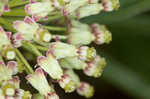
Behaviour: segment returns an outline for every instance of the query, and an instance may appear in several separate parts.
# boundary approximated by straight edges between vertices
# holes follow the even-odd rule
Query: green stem
[[[29,0],[24,1],[18,0],[13,0],[9,2],[9,6],[12,8],[20,6],[22,6],[29,3]]]
[[[50,49],[47,47],[45,47],[37,45],[34,44],[35,47],[41,51],[48,51]]]
[[[41,25],[43,26],[43,28],[53,31],[66,31],[66,28],[62,27],[58,27],[48,26]]]
[[[33,53],[37,56],[43,56],[39,50],[32,44],[28,42],[24,41],[22,42],[25,47],[26,45],[26,49],[30,51],[32,51],[32,53]]]
[[[8,12],[5,12],[1,15],[4,16],[11,16],[12,17],[13,16],[18,17],[22,17],[27,16],[27,15],[24,9],[12,9]]]
[[[38,22],[46,22],[47,23],[54,20],[58,19],[62,17],[61,15],[57,15],[53,16],[49,16],[48,19],[49,20],[44,21],[46,20],[41,20]]]
[[[28,74],[33,74],[34,72],[30,65],[21,53],[16,47],[15,51],[18,56],[24,64],[25,65],[25,69]]]
[[[48,43],[39,41],[34,39],[34,42],[42,46],[49,47],[50,44]]]
[[[26,5],[26,4],[30,3],[29,0],[11,0],[8,4],[10,8],[13,8]],[[38,2],[42,0],[36,0]]]
[[[4,18],[0,17],[0,25],[1,25],[6,29],[12,32],[16,32],[16,30],[14,29],[12,24],[6,20]]]
[[[56,39],[57,37],[61,40],[65,40],[69,37],[65,35],[52,35],[52,39]]]

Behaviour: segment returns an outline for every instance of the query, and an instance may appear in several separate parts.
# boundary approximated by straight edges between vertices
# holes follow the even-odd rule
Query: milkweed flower
[[[0,3],[1,1],[0,6],[0,16],[1,16],[3,12],[8,12],[10,10],[8,4],[8,0],[1,0]]]
[[[104,7],[104,11],[108,12],[106,11],[110,12],[108,11],[118,10],[118,9],[120,6],[119,0],[102,0],[102,3]]]
[[[77,93],[82,96],[86,96],[84,97],[89,98],[93,96],[94,92],[94,87],[89,84],[85,82],[81,82],[77,90]]]
[[[13,49],[13,44],[11,42],[11,36],[12,38],[11,32],[5,32],[3,28],[0,26],[0,43],[1,41],[0,46],[0,51],[2,52],[0,52],[6,59],[11,60],[15,58],[15,53]]]
[[[85,68],[87,64],[82,60],[81,60],[77,57],[65,57],[67,58],[63,58],[59,60],[60,66],[64,68],[70,69],[74,69],[81,70]]]
[[[62,78],[58,80],[59,85],[65,90],[65,92],[69,93],[72,92],[76,89],[75,84],[75,83],[69,75],[65,74],[61,77]]]
[[[61,79],[62,74],[63,76],[63,71],[55,57],[54,57],[50,51],[48,51],[45,58],[45,56],[39,56],[37,60],[38,65],[45,71],[54,79]]]
[[[95,59],[90,62],[87,63],[87,67],[85,67],[84,72],[87,76],[92,76],[96,78],[100,77],[102,73],[105,66],[106,66],[106,62],[105,58],[99,57],[101,56],[96,56]]]
[[[74,91],[74,83],[68,75],[64,75],[63,72],[63,70],[60,66],[58,62],[55,57],[54,57],[50,51],[48,51],[47,54],[46,58],[45,56],[42,56],[38,57],[38,65],[41,66],[42,69],[47,72],[50,76],[51,77],[54,79],[56,79],[61,87],[66,91],[64,92],[70,92]]]
[[[57,59],[58,59],[66,57],[70,57],[77,56],[77,48],[74,46],[73,45],[61,42],[52,42],[50,45],[50,50],[48,50],[52,52],[52,53],[56,58]]]
[[[89,4],[85,6],[81,7],[76,11],[76,15],[78,19],[80,19],[91,15],[95,15],[101,12],[104,8],[103,8],[102,4],[98,3],[94,4]]]
[[[108,43],[112,40],[112,36],[111,32],[107,29],[105,25],[101,25],[97,24],[96,23],[91,25],[92,26],[89,26],[86,24],[81,23],[77,21],[72,21],[72,25],[71,23],[72,26],[70,30],[69,38],[68,39],[68,43],[79,46],[83,45],[87,45],[94,41],[95,43],[100,45],[101,44]],[[80,33],[82,30],[82,34]]]
[[[33,39],[40,28],[40,27],[34,20],[27,16],[28,17],[25,17],[24,21],[15,21],[14,24],[14,28],[18,31],[16,32],[20,33],[23,38],[23,39],[28,40],[33,40]]]
[[[25,21],[15,21],[14,23],[14,27],[17,31],[18,33],[15,34],[13,38],[14,38],[14,45],[17,47],[21,46],[21,41],[24,40],[31,41],[35,40],[39,40],[43,42],[49,42],[51,39],[51,35],[48,31],[44,29],[37,23],[32,19],[30,17],[26,16],[24,20]]]
[[[90,49],[88,46],[82,46],[78,48],[78,52],[79,56],[78,55],[79,59],[86,61],[89,61],[95,58],[96,56],[96,52],[95,48],[91,47]]]
[[[42,18],[47,18],[49,14],[53,11],[54,11],[54,6],[53,8],[51,0],[44,0],[40,2],[34,2],[26,5],[25,7],[25,11],[30,15],[32,15],[33,19],[36,21],[40,20]]]
[[[80,84],[80,79],[78,75],[72,70],[74,69],[66,69],[65,68],[64,73],[70,76],[76,85],[76,90]]]
[[[105,25],[93,24],[91,26],[92,31],[95,36],[95,38],[94,42],[97,44],[102,44],[107,43],[108,44],[111,40],[112,42],[112,36],[111,32],[107,29]]]
[[[26,78],[33,87],[38,90],[40,94],[44,95],[46,99],[51,99],[52,97],[56,97],[58,96],[54,96],[54,92],[55,93],[51,86],[50,87],[45,77],[43,70],[41,68],[37,68],[34,74],[31,74],[26,77]],[[57,99],[59,98],[55,98],[53,99]]]
[[[73,79],[76,84],[76,90],[78,94],[87,98],[91,98],[94,94],[94,87],[86,82],[80,81],[80,79],[78,75],[71,69],[66,69],[65,72],[65,74],[67,74]]]
[[[18,71],[17,66],[17,62],[13,61],[9,61],[6,66],[4,62],[0,62],[0,82],[4,80],[8,80],[12,78],[13,75],[17,74]]]
[[[31,94],[27,91],[22,90],[24,89],[20,89],[20,81],[18,76],[14,76],[13,78],[6,81],[7,80],[3,81],[2,82],[0,87],[0,91],[2,92],[0,97],[4,97],[2,98],[0,99],[6,99],[4,98],[9,99],[31,99]]]
[[[63,15],[68,15],[73,12],[80,7],[88,3],[88,0],[70,0],[70,2],[63,7],[62,11]]]
[[[71,27],[69,32],[68,43],[78,46],[84,45],[88,45],[89,44],[93,41],[94,41],[95,37],[91,32],[91,31],[90,27],[86,24],[81,23],[78,21],[72,20],[71,23]]]

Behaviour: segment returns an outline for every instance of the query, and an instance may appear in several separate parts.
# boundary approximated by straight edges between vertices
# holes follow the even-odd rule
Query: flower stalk
[[[15,51],[18,56],[24,64],[25,66],[25,70],[27,73],[28,74],[33,74],[34,72],[32,68],[25,58],[18,49],[15,49]]]
[[[66,28],[62,27],[58,27],[48,26],[43,26],[43,28],[53,31],[66,31]]]

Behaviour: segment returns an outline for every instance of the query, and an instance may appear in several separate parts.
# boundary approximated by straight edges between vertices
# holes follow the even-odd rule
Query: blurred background
[[[89,82],[94,85],[96,90],[95,95],[92,99],[150,99],[150,12],[149,14],[150,8],[150,0],[120,0],[121,4],[121,6],[120,10],[114,12],[108,13],[102,13],[98,15],[89,17],[82,20],[82,21],[90,24],[91,23],[97,22],[101,24],[106,24],[110,31],[112,32],[113,36],[113,40],[111,44],[97,47],[99,54],[106,57],[108,63],[101,78],[97,79],[82,77],[82,72],[81,75],[82,80],[85,80]],[[70,95],[65,94],[61,96],[61,99],[84,99],[83,97],[79,96],[75,93],[74,93]]]

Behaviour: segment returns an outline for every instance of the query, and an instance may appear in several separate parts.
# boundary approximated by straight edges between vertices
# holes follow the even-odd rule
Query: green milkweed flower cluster
[[[93,42],[98,45],[107,44],[112,40],[112,36],[110,32],[105,25],[94,23],[90,25],[80,22],[79,19],[89,16],[97,14],[103,11],[107,12],[119,9],[119,0],[32,0],[28,1],[14,0],[0,0],[0,21],[3,20],[3,22],[0,22],[0,87],[0,99],[60,99],[55,90],[54,82],[58,83],[59,85],[66,93],[70,93],[76,91],[80,95],[89,98],[93,96],[94,92],[94,87],[88,83],[81,80],[74,70],[82,70],[85,75],[96,78],[100,77],[106,64],[106,59],[98,55],[95,48],[87,46]],[[29,83],[26,84],[31,86],[39,92],[34,94],[30,89],[25,90],[20,87],[20,84],[25,81]],[[13,12],[17,11],[19,8],[24,14],[16,17],[12,17],[16,15]],[[32,61],[36,60],[30,64],[29,64],[28,60],[30,60],[34,54],[37,57],[33,57]],[[26,50],[27,54],[22,51]],[[25,80],[22,80],[24,77]],[[23,77],[21,75],[23,74]]]

